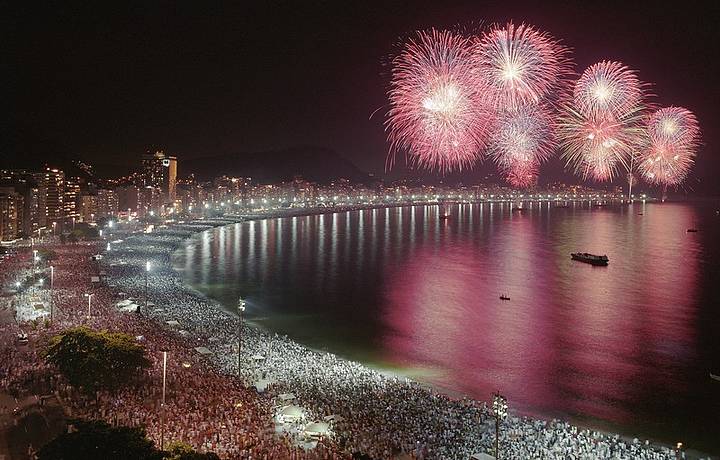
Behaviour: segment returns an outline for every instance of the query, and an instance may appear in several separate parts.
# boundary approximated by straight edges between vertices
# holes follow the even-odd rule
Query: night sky
[[[81,158],[117,163],[136,157],[150,146],[160,146],[184,159],[221,153],[250,152],[307,144],[332,148],[367,172],[382,173],[387,150],[383,125],[389,76],[387,63],[401,40],[418,28],[465,26],[496,21],[527,21],[559,38],[573,49],[578,71],[601,59],[620,60],[639,71],[640,78],[654,84],[655,103],[686,106],[698,116],[704,135],[697,167],[688,184],[701,191],[720,169],[717,148],[718,73],[720,6],[703,7],[697,2],[579,2],[555,4],[548,2],[397,2],[390,6],[365,2],[230,3],[202,2],[89,2],[68,6],[64,2],[8,12],[3,25],[11,64],[3,76],[10,106],[3,127],[5,134],[16,129],[47,140]],[[5,154],[15,154],[12,144],[5,143]],[[560,170],[558,161],[549,166]]]

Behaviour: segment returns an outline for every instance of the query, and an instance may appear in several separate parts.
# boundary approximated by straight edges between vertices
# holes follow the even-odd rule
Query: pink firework
[[[695,115],[690,111],[681,107],[667,107],[656,111],[649,117],[647,127],[650,142],[648,147],[641,156],[639,169],[643,177],[650,183],[676,186],[682,183],[686,177],[694,161],[700,138],[700,129]]]
[[[621,63],[604,61],[587,68],[574,86],[572,99],[565,102],[558,132],[563,154],[567,164],[573,166],[576,172],[586,178],[591,178],[597,181],[604,181],[612,179],[621,167],[628,170],[632,158],[647,145],[647,131],[644,126],[645,109],[643,87],[633,72]]]
[[[620,167],[627,169],[630,159],[647,144],[647,132],[642,125],[643,115],[641,108],[625,113],[624,117],[616,117],[607,113],[600,113],[587,116],[568,106],[565,110],[558,128],[558,136],[566,163],[574,168],[575,172],[585,178],[589,178],[599,181],[611,180],[616,174]]]
[[[392,79],[389,97],[391,106],[386,123],[390,145],[390,164],[398,151],[406,151],[413,163],[428,169],[437,169],[444,172],[472,166],[480,157],[485,147],[489,130],[494,116],[488,105],[487,99],[488,91],[477,80],[471,64],[471,44],[468,39],[448,31],[433,30],[426,32],[419,32],[417,38],[408,42],[400,55],[393,60]]]
[[[641,104],[644,97],[642,85],[634,72],[620,62],[602,61],[587,68],[574,86],[573,96],[576,109],[583,115],[589,117],[605,117],[612,116],[616,118],[621,118]]]
[[[518,164],[528,164],[539,165],[552,155],[554,147],[554,127],[551,115],[548,109],[538,104],[524,104],[500,110],[490,139],[490,154],[500,169],[510,168]]]
[[[539,172],[539,164],[532,161],[526,161],[519,160],[508,166],[500,168],[506,181],[514,187],[521,188],[528,188],[537,184]]]
[[[531,26],[523,24],[516,26],[511,22],[503,26],[494,26],[477,40],[474,49],[474,59],[479,79],[483,79],[493,90],[496,107],[505,107],[518,104],[537,103],[563,87],[572,72],[572,64],[569,58],[569,50],[548,34],[537,30]]]

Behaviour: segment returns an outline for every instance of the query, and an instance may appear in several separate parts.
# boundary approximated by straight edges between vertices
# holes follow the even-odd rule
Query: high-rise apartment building
[[[78,212],[80,221],[88,223],[95,222],[98,216],[98,212],[97,208],[98,198],[96,195],[88,194],[84,194],[79,197],[78,203]]]
[[[117,216],[119,209],[119,200],[118,195],[114,190],[104,189],[99,189],[97,192],[97,218],[108,218]]]
[[[145,217],[155,215],[159,215],[162,207],[162,193],[159,189],[152,187],[144,187],[139,190],[139,198],[137,212],[138,217]]]
[[[44,226],[49,227],[55,224],[61,223],[64,217],[64,209],[63,204],[65,188],[65,177],[64,172],[58,169],[47,167],[44,172],[35,175],[38,186],[38,198],[40,213],[40,226]]]
[[[22,221],[21,230],[22,234],[29,236],[35,234],[40,227],[39,191],[34,174],[26,170],[17,169],[15,170],[0,170],[0,188],[5,187],[10,187],[13,191],[21,194],[23,198]]]
[[[23,196],[12,189],[0,188],[0,241],[14,240],[19,236],[22,230]]]
[[[65,180],[63,195],[63,218],[68,222],[73,219],[78,220],[80,217],[80,203],[81,191],[80,178],[74,177],[70,177]]]
[[[137,186],[133,185],[124,185],[116,188],[115,191],[117,195],[119,212],[126,212],[131,213],[137,211],[139,199],[139,190]]]
[[[162,204],[173,203],[176,198],[177,168],[177,157],[167,155],[162,151],[157,151],[153,153],[149,152],[142,155],[142,163],[143,171],[142,175],[143,181],[142,185],[146,187],[153,187],[161,190],[161,196]]]

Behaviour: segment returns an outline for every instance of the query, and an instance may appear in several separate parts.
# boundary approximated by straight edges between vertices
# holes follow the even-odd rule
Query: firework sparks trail
[[[471,64],[471,44],[469,39],[448,31],[433,30],[426,32],[419,32],[417,38],[409,41],[393,62],[393,76],[389,93],[390,105],[386,127],[391,147],[389,159],[390,165],[398,151],[406,151],[413,163],[428,169],[437,169],[443,172],[470,167],[480,158],[486,146],[488,134],[495,116],[489,107],[487,89],[479,83]]]
[[[650,183],[668,186],[677,186],[683,182],[693,164],[700,138],[700,129],[695,115],[687,109],[680,107],[666,107],[656,111],[648,119],[647,127],[649,138],[649,147],[641,154],[639,169],[644,179]]]

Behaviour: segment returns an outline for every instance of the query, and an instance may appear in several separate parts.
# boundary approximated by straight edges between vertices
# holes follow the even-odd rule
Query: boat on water
[[[689,228],[688,227],[687,232],[690,233],[698,232],[698,229],[694,228]]]
[[[503,294],[499,296],[500,300],[506,301],[510,300],[510,297],[508,295],[504,294]]]
[[[438,217],[442,220],[446,220],[451,218],[450,214],[443,214]]]
[[[571,253],[571,259],[579,261],[593,265],[602,266],[607,266],[609,262],[609,258],[605,255],[596,255],[588,253]]]
[[[511,210],[514,212],[523,212],[527,210],[527,208],[519,207],[513,207]]]

